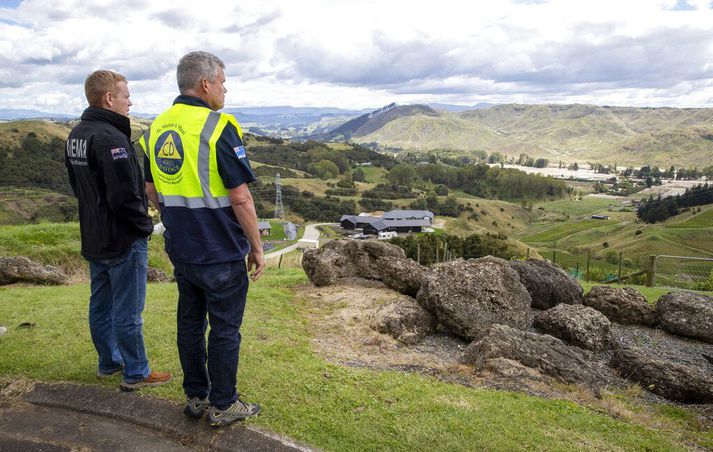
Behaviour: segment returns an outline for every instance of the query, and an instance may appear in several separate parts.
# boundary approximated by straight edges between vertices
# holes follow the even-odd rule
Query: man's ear
[[[202,78],[201,81],[200,85],[202,92],[207,93],[209,90],[208,86],[209,82],[207,79],[208,78]]]
[[[111,91],[106,93],[105,93],[103,97],[102,98],[104,105],[104,107],[112,107],[113,105],[113,95]]]

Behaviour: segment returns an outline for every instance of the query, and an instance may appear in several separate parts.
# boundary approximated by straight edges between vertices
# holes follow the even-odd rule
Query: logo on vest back
[[[160,135],[154,147],[155,160],[158,167],[161,172],[172,175],[176,174],[182,167],[184,155],[183,147],[181,139],[177,132],[170,130]]]

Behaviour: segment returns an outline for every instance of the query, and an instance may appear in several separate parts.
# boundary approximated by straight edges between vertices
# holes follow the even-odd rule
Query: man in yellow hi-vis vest
[[[254,203],[247,185],[256,180],[244,148],[241,128],[232,115],[219,113],[225,104],[225,64],[216,56],[206,52],[191,52],[180,59],[177,69],[177,77],[180,94],[169,109],[159,115],[139,142],[145,153],[146,192],[152,203],[160,209],[163,224],[166,250],[173,263],[179,294],[177,320],[177,342],[184,375],[183,388],[188,400],[183,413],[199,419],[208,408],[210,425],[219,426],[259,414],[260,406],[240,399],[236,388],[241,326],[248,286],[248,271],[253,282],[259,278],[265,266]],[[207,325],[206,314],[211,321],[206,353],[205,333]]]

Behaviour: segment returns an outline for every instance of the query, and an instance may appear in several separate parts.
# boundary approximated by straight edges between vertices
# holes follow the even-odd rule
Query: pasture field
[[[607,220],[583,220],[557,225],[551,228],[530,236],[523,237],[521,240],[528,243],[534,243],[551,242],[563,239],[579,232],[585,231],[596,228],[605,228],[609,229],[612,226],[604,222]]]
[[[709,207],[700,213],[693,216],[687,220],[672,224],[668,227],[675,228],[708,228],[713,227],[713,207]]]
[[[587,216],[607,210],[609,206],[620,204],[610,199],[585,196],[582,200],[574,199],[566,199],[536,203],[535,207],[542,207],[547,211],[554,212],[573,217]]]

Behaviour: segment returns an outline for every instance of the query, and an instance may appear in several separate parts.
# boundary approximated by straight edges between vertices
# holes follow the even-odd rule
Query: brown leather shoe
[[[156,386],[165,384],[171,381],[172,377],[170,373],[164,372],[153,371],[145,378],[137,382],[131,383],[121,380],[120,388],[125,391],[132,391],[138,389],[142,387],[151,386]]]

